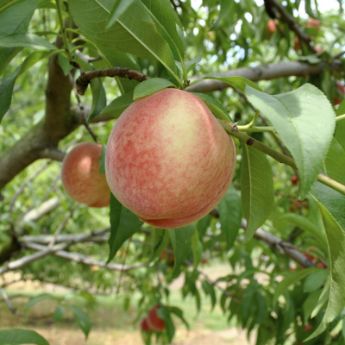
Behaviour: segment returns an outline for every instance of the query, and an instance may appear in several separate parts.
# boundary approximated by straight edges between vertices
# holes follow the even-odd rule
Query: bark
[[[46,106],[44,120],[32,128],[14,145],[7,150],[0,158],[0,190],[17,175],[32,163],[44,156],[47,149],[55,149],[59,141],[75,129],[78,124],[78,119],[71,110],[71,104],[70,97],[72,88],[72,84],[70,78],[64,75],[57,62],[56,56],[52,56],[49,61],[48,74],[48,81],[46,91]]]
[[[224,77],[241,76],[253,81],[270,80],[284,77],[295,76],[305,77],[311,75],[319,74],[326,67],[323,63],[311,65],[299,62],[291,62],[287,61],[273,64],[261,65],[256,67],[242,68],[231,70],[227,72],[213,74],[212,77]],[[199,92],[208,92],[225,89],[230,86],[218,80],[206,79],[190,85],[187,89],[188,91]],[[335,69],[339,67],[337,63],[329,66],[330,68]]]

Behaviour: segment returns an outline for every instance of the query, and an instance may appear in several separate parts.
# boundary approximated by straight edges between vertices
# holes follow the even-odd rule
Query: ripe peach
[[[315,18],[309,18],[306,24],[306,28],[313,29],[319,29],[321,24],[320,20]]]
[[[63,185],[66,191],[74,200],[92,207],[103,207],[109,205],[110,197],[110,191],[106,181],[105,175],[101,174],[99,162],[101,157],[102,149],[101,145],[93,143],[81,143],[76,146],[68,153],[64,159],[62,167],[62,179]]]
[[[267,22],[267,31],[272,34],[275,32],[276,32],[276,21],[273,19],[269,19]]]
[[[158,305],[152,308],[151,308],[149,312],[146,321],[147,319],[147,323],[150,329],[156,331],[156,332],[160,332],[164,331],[165,327],[165,322],[158,314],[159,307]]]
[[[188,92],[170,88],[162,90],[136,101],[126,109],[114,127],[108,141],[106,156],[106,177],[111,190],[119,201],[146,222],[162,228],[180,227],[193,222],[211,211],[225,193],[231,181],[235,163],[235,149],[233,141],[228,136],[202,100]]]
[[[146,318],[145,318],[141,321],[140,325],[141,331],[144,332],[148,332],[152,331],[152,330],[149,325],[148,323],[148,319]]]

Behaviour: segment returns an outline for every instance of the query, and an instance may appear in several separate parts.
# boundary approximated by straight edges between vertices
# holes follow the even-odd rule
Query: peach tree
[[[7,288],[13,283],[8,274],[16,271],[19,280],[31,279],[66,286],[85,299],[84,305],[75,305],[67,299],[45,294],[28,300],[29,307],[48,297],[56,303],[55,318],[60,321],[69,311],[87,338],[92,326],[85,307],[100,293],[116,296],[119,291],[124,295],[124,308],[134,303],[138,312],[134,322],[141,328],[144,343],[170,344],[178,326],[191,327],[182,310],[170,301],[170,285],[179,278],[182,282],[181,296],[193,299],[198,310],[207,299],[215,307],[220,307],[225,317],[256,338],[256,344],[343,344],[345,340],[345,158],[344,10],[342,2],[258,0],[237,1],[193,0],[1,0],[0,5],[0,163],[0,291],[7,308],[14,310]],[[47,340],[33,330],[21,329],[0,329],[0,344],[48,344]],[[206,269],[217,262],[225,264],[228,269],[214,278]],[[72,156],[79,146],[86,150]]]

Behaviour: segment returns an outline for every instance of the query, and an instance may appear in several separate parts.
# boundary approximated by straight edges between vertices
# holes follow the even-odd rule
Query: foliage
[[[137,323],[154,305],[160,305],[160,315],[166,322],[165,332],[143,333],[144,343],[170,343],[179,324],[189,325],[181,310],[171,305],[169,287],[176,278],[183,278],[182,297],[192,296],[198,309],[207,298],[213,307],[220,306],[225,317],[255,336],[256,344],[299,344],[308,339],[308,344],[343,344],[345,340],[345,195],[345,96],[343,54],[345,21],[341,1],[328,11],[322,9],[324,1],[282,1],[283,15],[272,4],[277,1],[263,1],[167,0],[65,0],[0,1],[0,135],[1,197],[0,210],[0,275],[11,269],[9,264],[17,264],[22,279],[34,279],[66,286],[78,291],[88,291],[86,300],[96,293],[112,293],[120,289],[127,292],[126,307],[135,301],[130,298],[135,293],[139,294]],[[237,164],[231,188],[215,210],[201,220],[182,229],[159,230],[145,224],[113,197],[109,209],[90,209],[76,204],[65,195],[61,185],[58,146],[65,151],[75,143],[92,140],[89,135],[95,133],[99,142],[105,145],[112,126],[123,110],[136,99],[144,97],[165,87],[180,87],[200,95],[230,135],[237,139]],[[149,78],[141,83],[135,78],[94,78],[83,97],[69,84],[85,74],[116,67],[138,71]],[[58,299],[54,318],[61,319],[66,311],[71,312],[86,337],[92,328],[83,305],[69,304],[67,299]],[[8,344],[48,344],[33,330],[0,330],[0,342]],[[216,260],[228,263],[229,271],[215,279],[208,277],[203,270],[204,265],[212,265]],[[22,259],[51,250],[28,264],[22,264]],[[267,31],[269,17],[276,22],[276,31]],[[286,14],[305,35],[300,35],[286,18]],[[35,303],[49,296],[41,295],[29,303]],[[66,113],[57,113],[56,104],[60,104]],[[319,24],[310,25],[311,17],[320,20]]]

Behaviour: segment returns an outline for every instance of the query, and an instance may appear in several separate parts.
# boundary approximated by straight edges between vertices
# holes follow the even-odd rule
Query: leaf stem
[[[252,127],[254,124],[258,116],[258,112],[255,112],[255,113],[251,121],[245,125],[238,125],[237,127],[239,130],[243,131]]]
[[[271,126],[254,126],[246,128],[243,128],[243,126],[237,126],[238,130],[242,132],[249,132],[247,133],[254,132],[275,132],[274,128]]]
[[[345,114],[343,114],[336,117],[336,122],[341,121],[345,119]]]
[[[318,181],[339,192],[345,195],[345,185],[323,174],[319,174],[317,177]]]
[[[220,122],[227,133],[232,136],[237,138],[248,145],[268,155],[277,161],[284,164],[296,169],[296,165],[294,161],[291,157],[272,149],[261,142],[251,137],[245,133],[239,131],[237,126],[228,121],[220,121]],[[316,179],[323,184],[345,195],[345,185],[335,180],[330,177],[323,174],[319,174]]]
[[[65,50],[70,60],[72,60],[72,59],[68,46],[68,39],[66,33],[65,26],[64,26],[62,10],[61,0],[56,0],[56,6],[58,17],[59,23],[60,23],[62,38]]]

